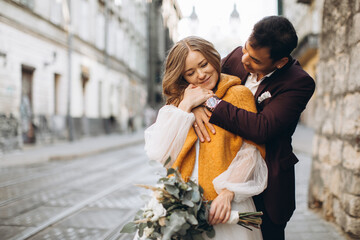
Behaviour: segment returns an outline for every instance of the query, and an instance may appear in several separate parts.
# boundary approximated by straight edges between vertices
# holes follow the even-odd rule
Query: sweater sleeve
[[[160,109],[155,123],[145,130],[145,149],[146,153],[150,160],[155,160],[163,164],[164,164],[169,157],[171,157],[171,162],[166,166],[171,166],[176,159],[186,139],[188,132],[195,120],[194,113],[188,113],[172,105],[166,105]]]
[[[235,196],[233,201],[240,202],[245,199],[261,193],[267,187],[267,183],[268,173],[266,164],[256,147],[248,143],[244,142],[241,148],[228,168],[228,169],[213,180],[214,187],[218,195],[223,189],[227,189],[234,192]]]

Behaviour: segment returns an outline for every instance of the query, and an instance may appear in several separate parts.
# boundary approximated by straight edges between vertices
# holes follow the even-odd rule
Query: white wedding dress
[[[259,194],[267,187],[267,168],[265,162],[256,147],[244,142],[241,148],[227,170],[214,179],[213,182],[215,189],[218,193],[225,188],[235,193],[234,199],[232,203],[232,209],[241,212],[249,212],[256,211],[252,198],[252,196]],[[170,155],[172,161],[168,165],[168,167],[172,165],[180,152],[185,141],[189,130],[192,126],[195,120],[193,113],[188,113],[183,111],[172,105],[166,105],[160,109],[156,122],[145,131],[145,150],[150,160],[155,160],[164,164]],[[214,226],[216,236],[211,240],[233,240],[237,239],[246,240],[255,240],[262,239],[261,231],[258,229],[249,230],[237,224],[218,224]],[[199,141],[196,142],[196,160],[191,179],[197,182],[198,172],[198,163]],[[209,239],[204,235],[204,239]]]

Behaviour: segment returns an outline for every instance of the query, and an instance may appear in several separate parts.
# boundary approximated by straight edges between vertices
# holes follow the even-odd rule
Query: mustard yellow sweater
[[[217,194],[212,183],[213,179],[225,171],[229,166],[242,146],[243,138],[214,125],[216,133],[209,142],[200,143],[198,166],[198,182],[204,190],[204,197],[208,200],[212,200],[216,198]],[[256,108],[253,95],[249,89],[241,84],[241,80],[237,77],[224,74],[221,75],[217,90],[215,94],[220,98],[238,107],[252,112],[256,112]],[[188,181],[194,168],[196,154],[195,145],[197,139],[197,135],[192,127],[188,134],[184,145],[172,167],[175,168],[177,167],[185,181]],[[261,155],[265,158],[265,150],[264,146],[260,146],[246,139],[245,141],[256,146],[260,151]]]

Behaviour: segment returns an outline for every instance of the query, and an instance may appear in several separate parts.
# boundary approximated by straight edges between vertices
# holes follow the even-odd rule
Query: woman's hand
[[[234,197],[234,193],[226,189],[223,189],[219,195],[215,198],[211,204],[209,215],[209,219],[208,219],[210,224],[213,225],[221,223],[225,223],[229,220],[231,213],[231,203]]]
[[[215,95],[214,94],[211,90],[209,90],[205,89],[198,86],[192,85],[194,84],[189,84],[189,86],[185,89],[184,96],[178,107],[179,108],[187,112],[191,112],[192,109],[202,104],[209,98]]]
[[[209,121],[210,115],[211,117],[211,112],[204,107],[200,107],[202,106],[195,108],[191,111],[193,112],[195,116],[195,120],[194,127],[196,133],[201,142],[205,142],[204,141],[205,138],[209,143],[211,140],[210,136],[205,126],[206,125],[214,135],[216,132],[214,127]]]

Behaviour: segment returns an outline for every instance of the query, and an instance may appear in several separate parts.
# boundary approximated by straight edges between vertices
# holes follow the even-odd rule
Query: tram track
[[[72,206],[50,218],[35,227],[29,228],[24,231],[17,234],[8,240],[15,240],[28,239],[35,236],[49,227],[54,225],[64,219],[70,216],[75,214],[85,208],[89,205],[107,196],[108,195],[117,191],[120,191],[126,188],[137,179],[138,175],[124,177],[122,180],[111,186]],[[120,224],[106,234],[105,233],[104,239],[116,239],[121,228],[123,224]],[[138,157],[137,159],[133,159],[129,162],[126,163],[126,169],[131,168],[139,164],[141,161],[144,162],[144,157]],[[137,172],[140,176],[150,170],[146,168],[142,168]],[[133,213],[134,212],[130,212],[124,216],[123,215],[124,220],[130,218]],[[115,168],[112,174],[116,174],[119,168]]]
[[[40,180],[44,177],[49,177],[54,178],[58,175],[64,174],[65,171],[68,175],[58,181],[43,185],[42,187],[34,189],[34,190],[24,194],[24,193],[18,196],[11,196],[7,199],[3,200],[0,200],[0,207],[1,207],[19,200],[29,198],[33,196],[38,193],[44,192],[49,189],[57,189],[58,186],[63,184],[65,187],[70,181],[73,186],[78,182],[85,181],[88,177],[95,181],[100,178],[101,178],[102,174],[99,170],[104,169],[110,165],[116,166],[111,168],[110,167],[111,171],[124,171],[133,167],[140,162],[144,158],[140,156],[136,158],[132,158],[132,161],[121,161],[120,167],[116,167],[119,163],[119,159],[113,159],[107,162],[101,162],[96,164],[92,164],[86,171],[82,172],[77,172],[76,170],[66,171],[69,169],[74,169],[73,164],[69,167],[65,167],[59,170],[52,172],[48,174],[44,174],[40,177],[33,177],[32,180]],[[17,184],[25,183],[29,185],[29,180],[25,182],[25,178],[20,181],[19,180]],[[2,188],[10,187],[12,185],[8,185]]]
[[[59,168],[56,168],[56,166],[53,166],[53,169],[49,171],[49,170],[43,167],[39,167],[41,168],[43,172],[31,174],[31,175],[27,174],[24,176],[13,179],[6,181],[0,182],[0,188],[18,184],[40,178],[45,177],[64,172],[68,170],[78,168],[78,167],[83,165],[85,161],[86,162],[89,161],[88,158],[83,157],[85,158],[80,158],[75,161],[68,164]],[[67,160],[55,160],[58,161],[69,161]],[[134,156],[127,156],[130,157],[135,157],[136,155]]]

